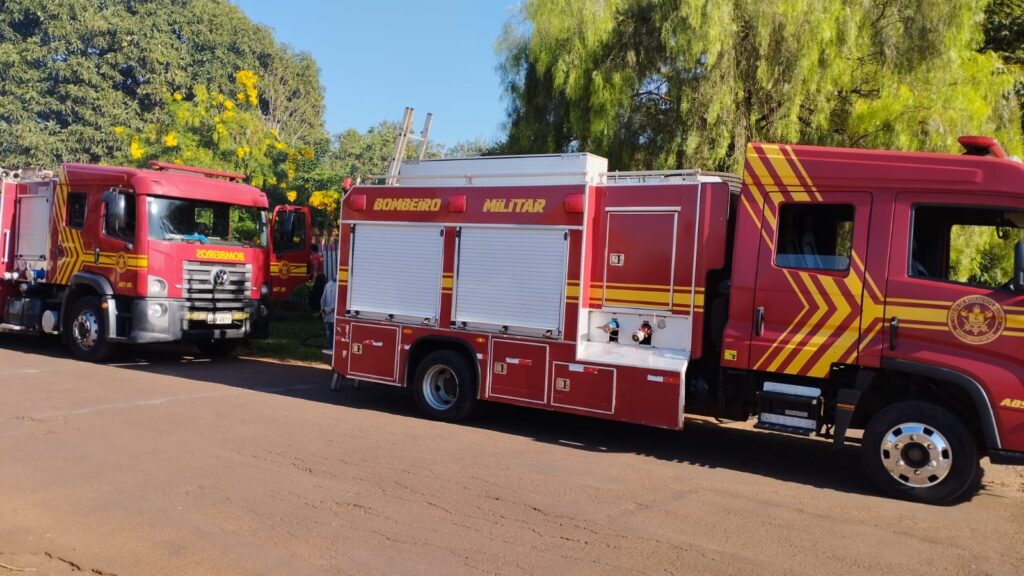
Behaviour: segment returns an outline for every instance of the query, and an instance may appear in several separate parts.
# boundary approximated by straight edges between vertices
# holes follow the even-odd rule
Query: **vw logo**
[[[230,274],[225,268],[217,268],[211,272],[211,282],[214,288],[222,288],[228,285],[230,281]]]

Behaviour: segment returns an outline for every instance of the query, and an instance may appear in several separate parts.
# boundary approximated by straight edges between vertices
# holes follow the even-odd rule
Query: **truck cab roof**
[[[157,170],[123,167],[71,163],[62,165],[63,172],[71,184],[119,185],[133,188],[138,194],[197,200],[214,200],[222,203],[265,208],[269,207],[266,195],[258,189],[247,184],[211,177],[196,173],[172,170]]]

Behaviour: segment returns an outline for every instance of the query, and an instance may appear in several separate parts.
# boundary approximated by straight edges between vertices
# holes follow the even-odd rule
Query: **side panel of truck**
[[[933,237],[934,244],[915,246],[913,227],[928,226],[926,208],[950,208],[956,210],[983,208],[1021,210],[1020,202],[1011,198],[981,193],[972,194],[968,204],[963,196],[922,193],[903,193],[896,196],[891,256],[889,260],[885,307],[885,318],[894,319],[895,332],[882,352],[883,360],[930,366],[966,376],[971,382],[963,382],[967,390],[975,385],[981,393],[976,396],[983,404],[981,411],[995,415],[998,430],[1009,432],[998,439],[996,447],[1007,450],[1024,451],[1024,420],[1024,366],[1021,362],[1021,351],[1024,344],[1024,295],[1007,289],[983,287],[945,280],[942,267],[948,263],[948,254],[939,254],[940,260],[925,257],[924,252],[945,250],[943,237]]]

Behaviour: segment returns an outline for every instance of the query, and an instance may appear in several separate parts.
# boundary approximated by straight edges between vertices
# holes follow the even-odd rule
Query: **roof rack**
[[[181,165],[156,161],[151,161],[147,164],[151,169],[163,171],[185,173],[196,174],[208,177],[226,179],[238,182],[242,182],[246,177],[244,174],[212,170]]]

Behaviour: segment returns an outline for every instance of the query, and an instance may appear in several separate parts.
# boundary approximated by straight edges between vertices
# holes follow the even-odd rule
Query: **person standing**
[[[324,322],[327,341],[327,349],[323,351],[328,353],[333,352],[336,303],[337,295],[337,283],[332,280],[325,285],[323,291],[320,302],[320,311]]]
[[[320,252],[320,246],[314,242],[310,248],[311,250],[309,261],[309,278],[312,282],[308,303],[310,309],[314,312],[320,311],[320,303],[327,280],[323,272],[323,258]]]

